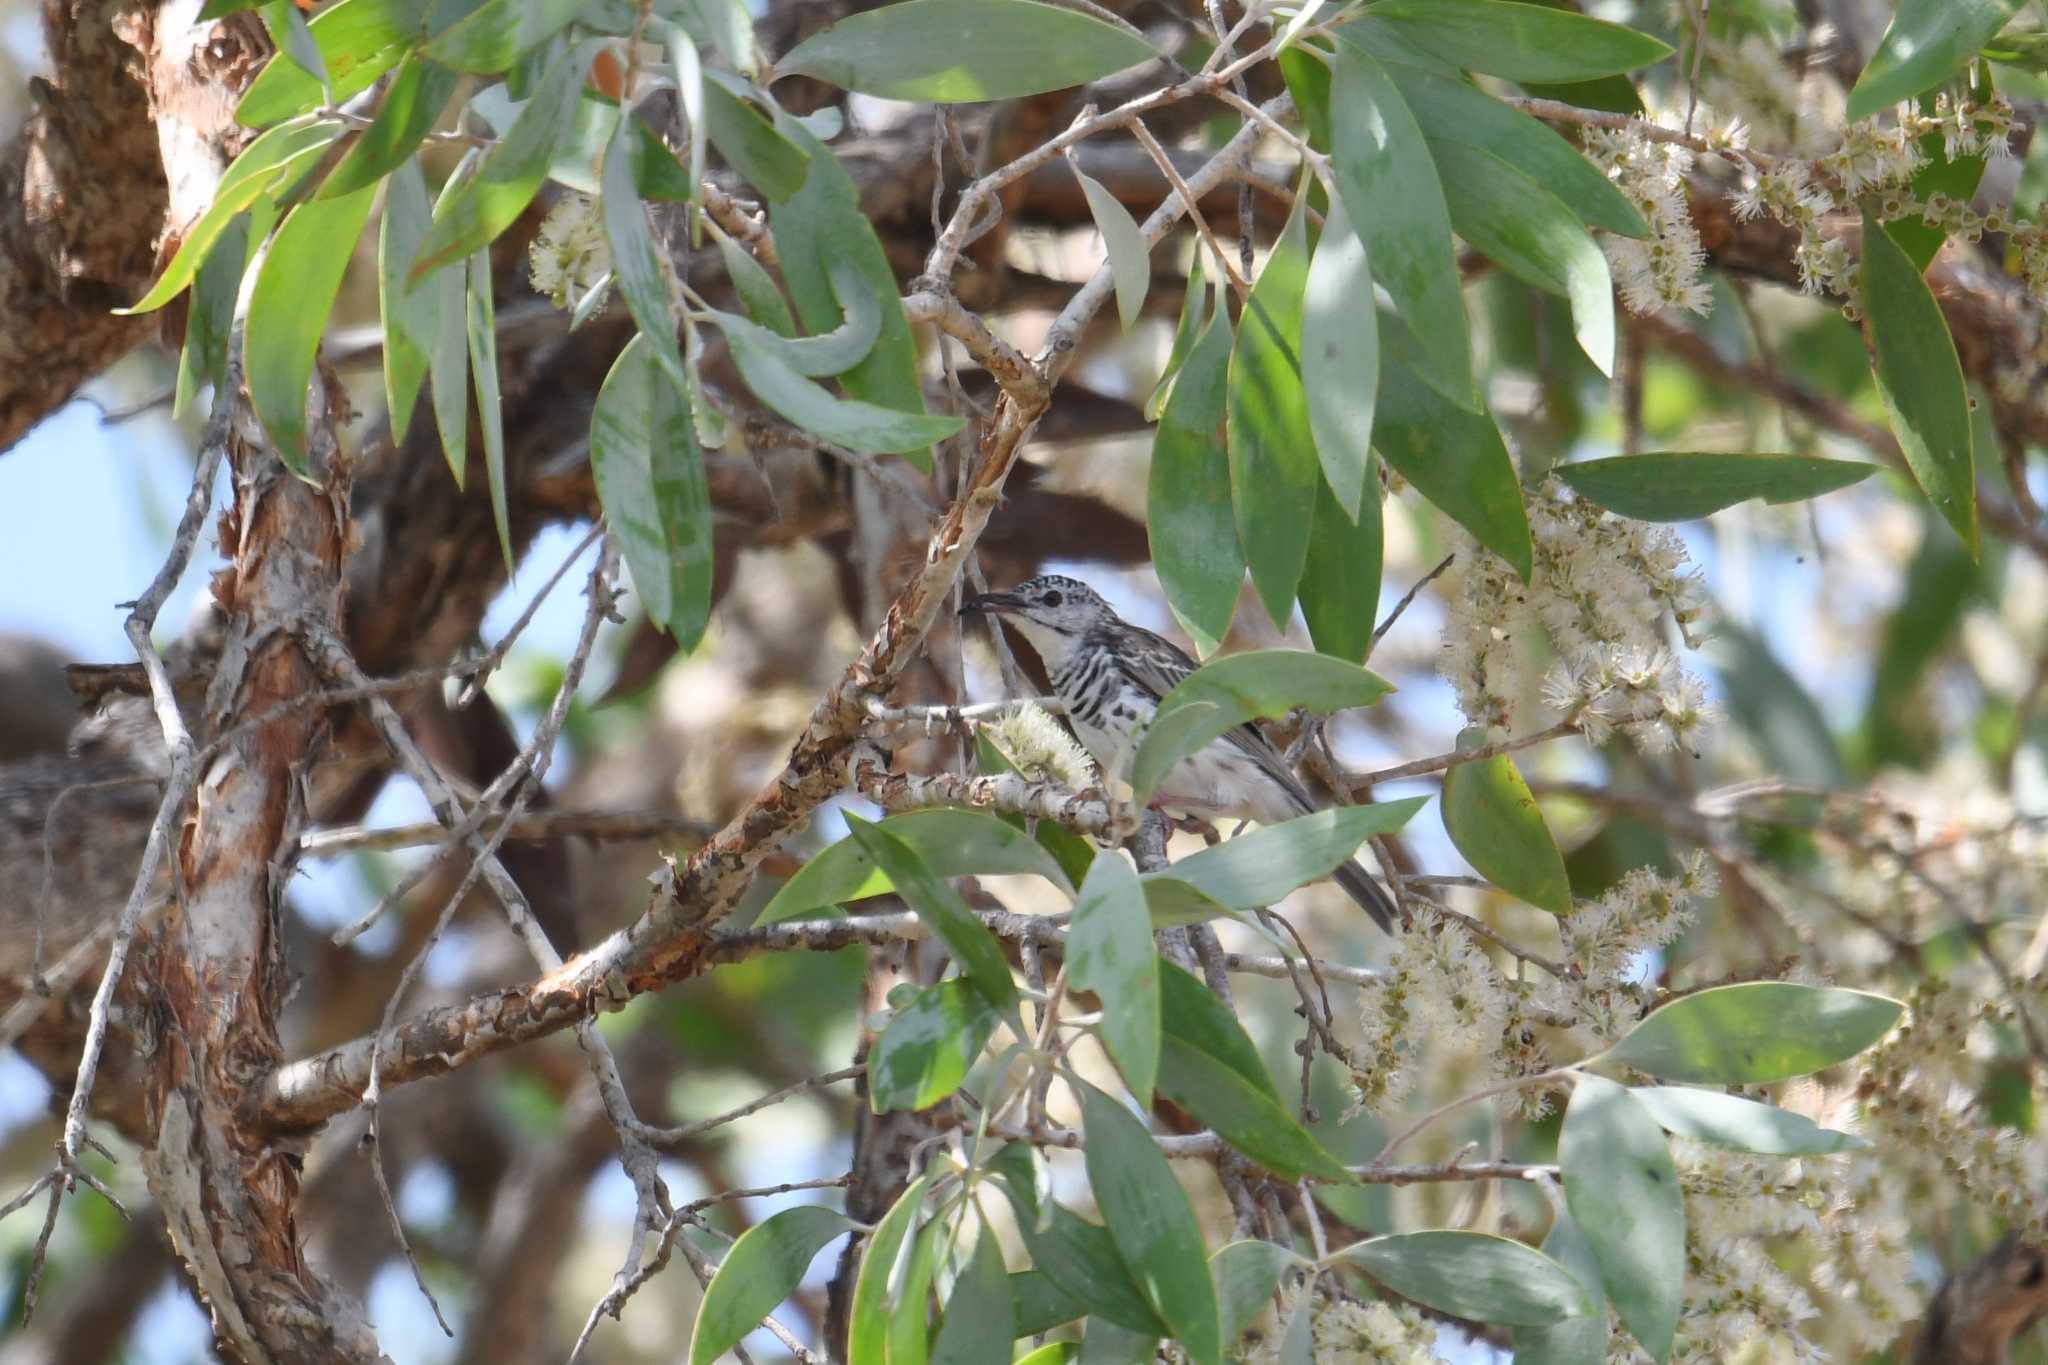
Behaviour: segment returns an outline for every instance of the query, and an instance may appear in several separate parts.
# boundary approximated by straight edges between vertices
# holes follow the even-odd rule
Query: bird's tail
[[[1395,933],[1395,908],[1386,891],[1365,872],[1355,861],[1347,861],[1336,868],[1333,874],[1335,880],[1350,897],[1369,914],[1380,928],[1391,935]]]

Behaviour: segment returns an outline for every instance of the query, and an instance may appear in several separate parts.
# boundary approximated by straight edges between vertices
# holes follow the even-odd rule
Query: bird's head
[[[1005,618],[1018,627],[1051,667],[1057,667],[1068,651],[1092,630],[1117,623],[1116,614],[1096,591],[1079,580],[1059,575],[1043,575],[1027,581],[1008,591],[982,594],[968,599],[961,607],[962,614],[978,614]]]

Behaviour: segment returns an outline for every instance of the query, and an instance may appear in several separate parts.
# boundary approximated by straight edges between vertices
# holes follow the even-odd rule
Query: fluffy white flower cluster
[[[1528,512],[1534,549],[1533,572],[1525,587],[1504,562],[1468,541],[1446,590],[1453,605],[1438,669],[1456,690],[1461,710],[1476,725],[1509,728],[1531,684],[1532,637],[1546,633],[1561,658],[1542,689],[1543,702],[1599,742],[1624,727],[1639,745],[1654,752],[1689,743],[1712,715],[1702,686],[1664,645],[1664,619],[1669,616],[1690,645],[1706,613],[1706,594],[1680,539],[1667,528],[1613,516],[1551,481],[1530,494]]]
[[[1667,877],[1650,868],[1634,868],[1597,900],[1577,903],[1572,913],[1558,921],[1565,960],[1579,970],[1579,977],[1570,985],[1578,996],[1630,986],[1640,973],[1642,955],[1669,946],[1691,922],[1690,903],[1713,898],[1719,885],[1716,872],[1704,853],[1694,852],[1673,876]]]
[[[1079,792],[1099,784],[1092,759],[1071,736],[1046,710],[1027,700],[1012,707],[984,728],[990,739],[1020,773],[1033,781],[1048,782]]]
[[[540,226],[529,252],[531,285],[536,291],[564,310],[579,307],[612,270],[610,250],[595,201],[581,194],[565,192],[555,201]]]
[[[1688,148],[1647,138],[1637,129],[1587,128],[1583,150],[1590,161],[1605,172],[1636,207],[1650,227],[1649,236],[1639,239],[1603,234],[1602,239],[1616,283],[1628,308],[1640,315],[1685,310],[1704,315],[1711,308],[1711,288],[1700,278],[1706,257],[1690,215],[1684,184],[1695,157]]]
[[[1363,1043],[1355,1053],[1356,1107],[1384,1113],[1407,1097],[1422,1074],[1425,1051],[1435,1051],[1431,1067],[1440,1067],[1444,1051],[1477,1055],[1499,1065],[1498,1049],[1511,1011],[1510,989],[1489,958],[1460,926],[1425,910],[1417,910],[1412,927],[1403,934],[1383,974],[1362,989],[1359,1014]]]
[[[1320,1365],[1434,1365],[1439,1359],[1433,1346],[1438,1329],[1411,1305],[1382,1301],[1358,1302],[1350,1299],[1323,1297],[1310,1304],[1313,1358]],[[1245,1354],[1246,1365],[1274,1365],[1280,1358],[1280,1343],[1276,1333]],[[1283,1322],[1291,1320],[1300,1300],[1299,1294],[1290,1296]]]

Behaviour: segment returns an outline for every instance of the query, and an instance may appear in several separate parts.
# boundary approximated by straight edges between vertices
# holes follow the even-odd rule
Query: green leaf
[[[1108,1319],[1091,1317],[1084,1324],[1082,1345],[1077,1359],[1080,1365],[1151,1365],[1158,1359],[1159,1339],[1151,1333],[1134,1332]]]
[[[1372,17],[1393,27],[1405,41],[1455,66],[1519,81],[1571,82],[1624,73],[1662,60],[1673,52],[1669,45],[1632,29],[1548,6],[1503,0],[1381,0],[1370,9]]]
[[[1213,660],[1184,679],[1163,700],[1133,760],[1131,781],[1140,805],[1146,801],[1175,764],[1238,725],[1259,718],[1278,718],[1297,706],[1324,714],[1369,705],[1393,690],[1391,684],[1355,664],[1303,651],[1279,649],[1249,652]],[[1186,710],[1195,715],[1193,724],[1169,723],[1175,712]]]
[[[847,1365],[887,1365],[887,1341],[890,1322],[890,1292],[893,1273],[918,1218],[927,1184],[923,1176],[913,1181],[878,1223],[863,1249],[849,1317]]]
[[[771,219],[783,275],[799,318],[811,333],[828,332],[840,324],[842,313],[833,278],[835,264],[844,263],[856,271],[882,310],[880,334],[865,358],[838,378],[850,397],[886,410],[922,415],[924,403],[916,344],[902,308],[892,267],[860,203],[858,191],[844,167],[806,127],[784,115],[779,130],[812,157],[811,168],[800,191],[771,206]],[[902,452],[922,469],[930,470],[929,453],[919,448]],[[943,439],[958,425],[929,440]],[[957,419],[932,418],[936,422],[956,423]]]
[[[373,184],[390,175],[413,156],[462,78],[457,72],[414,55],[406,58],[393,76],[373,122],[321,186],[320,197],[335,198]]]
[[[1202,654],[1212,653],[1229,630],[1243,582],[1244,565],[1231,508],[1229,460],[1223,437],[1232,335],[1228,313],[1219,308],[1194,341],[1175,379],[1156,432],[1149,474],[1146,526],[1153,559],[1167,602]]]
[[[1796,455],[1658,452],[1576,462],[1558,466],[1555,472],[1576,492],[1603,507],[1639,521],[1672,522],[1703,517],[1755,497],[1775,505],[1810,498],[1858,483],[1876,471],[1876,465]]]
[[[1896,241],[1866,211],[1861,279],[1867,333],[1874,354],[1873,371],[1892,426],[1919,486],[1975,556],[1978,545],[1971,421],[1962,369],[1943,314],[1919,272]]]
[[[410,268],[400,288],[434,293],[433,313],[436,325],[429,355],[429,376],[432,406],[445,457],[458,489],[465,487],[470,383],[466,288],[466,266],[443,267],[424,282],[414,282]],[[445,202],[459,187],[445,184],[440,201]]]
[[[379,77],[405,57],[420,37],[423,15],[420,0],[338,0],[305,23],[331,88],[332,102],[339,104],[369,88]],[[324,107],[329,97],[318,74],[290,60],[272,60],[256,75],[236,107],[235,119],[244,126],[258,127]]]
[[[1196,253],[1189,269],[1183,303],[1166,364],[1142,408],[1147,422],[1157,422],[1165,408],[1175,379],[1204,329],[1209,316],[1208,302],[1209,293],[1203,273],[1202,253]]]
[[[1767,1084],[1816,1072],[1858,1054],[1888,1033],[1905,1010],[1899,1002],[1870,992],[1778,982],[1753,982],[1711,988],[1681,997],[1653,1012],[1604,1054],[1602,1060],[1630,1066],[1667,1081],[1719,1084]]]
[[[617,359],[600,392],[590,425],[591,461],[599,493],[650,620],[672,632],[681,648],[690,649],[700,639],[710,612],[713,563],[712,507],[701,453],[687,395],[662,369],[645,335],[634,338]]]
[[[931,1365],[988,1365],[1009,1360],[1015,1329],[1009,1281],[994,1230],[983,1226],[965,1271],[955,1281],[931,1354]]]
[[[1230,1009],[1198,977],[1162,959],[1160,966],[1163,1034],[1222,1064],[1252,1089],[1277,1103],[1280,1094],[1248,1034]]]
[[[952,888],[932,871],[912,846],[888,829],[850,814],[845,816],[854,837],[934,935],[942,941],[976,989],[996,1008],[1006,1010],[1014,1006],[1016,987],[999,943]]]
[[[430,41],[422,49],[427,57],[468,73],[493,73],[505,71],[522,57],[542,45],[573,21],[585,9],[584,0],[487,0]],[[576,70],[578,88],[591,62],[587,55]]]
[[[1142,883],[1147,911],[1154,930],[1206,922],[1234,915],[1234,910],[1188,884],[1162,872],[1144,875]]]
[[[1955,74],[1995,37],[2017,11],[2022,0],[1900,0],[1890,25],[1849,95],[1846,116],[1851,123],[1922,94]]]
[[[1227,390],[1229,469],[1238,536],[1256,589],[1272,620],[1283,629],[1288,622],[1305,560],[1316,487],[1320,481],[1299,352],[1308,261],[1304,195],[1296,195],[1293,210],[1246,302],[1230,362]]]
[[[1615,340],[1613,285],[1606,258],[1572,210],[1542,186],[1493,153],[1460,142],[1430,140],[1454,228],[1459,235],[1518,280],[1570,300],[1576,336],[1582,350],[1604,374],[1612,375]]]
[[[1601,1275],[1593,1253],[1567,1211],[1558,1208],[1541,1250],[1572,1273],[1585,1288],[1596,1311],[1545,1326],[1518,1326],[1511,1334],[1515,1365],[1581,1365],[1606,1358],[1610,1335],[1607,1315],[1598,1309]]]
[[[263,255],[248,306],[244,335],[244,366],[251,403],[285,466],[301,477],[309,477],[305,412],[315,357],[345,271],[374,199],[374,192],[366,190],[338,200],[308,200],[292,210]]]
[[[1325,479],[1348,523],[1362,523],[1361,512],[1369,512],[1373,530],[1372,589],[1366,609],[1368,633],[1377,599],[1378,561],[1378,488],[1372,487],[1372,508],[1365,508],[1374,410],[1379,378],[1379,345],[1373,283],[1364,240],[1352,229],[1341,200],[1330,207],[1307,274],[1301,328],[1301,367],[1313,440]],[[1349,658],[1363,658],[1362,647]],[[1308,555],[1315,557],[1314,539]]]
[[[687,388],[669,285],[644,205],[633,181],[630,139],[623,131],[614,137],[603,164],[601,202],[604,230],[611,254],[616,282],[641,335],[645,337],[662,372],[680,391]]]
[[[1965,204],[1972,200],[1981,182],[1986,165],[1984,156],[1960,155],[1952,161],[1947,155],[1946,138],[1941,132],[1930,132],[1919,139],[1926,162],[1914,175],[1910,186],[1916,206],[1903,217],[1886,221],[1885,228],[1919,270],[1925,271],[1949,236],[1946,227],[1928,223],[1916,205],[1929,202],[1938,193]]]
[[[1148,1300],[1196,1365],[1223,1365],[1218,1300],[1210,1277],[1200,1227],[1186,1196],[1144,1124],[1116,1100],[1084,1082],[1071,1081],[1080,1098],[1086,1140],[1086,1167],[1095,1197],[1120,1256]]]
[[[1150,286],[1150,250],[1130,212],[1105,186],[1076,168],[1074,172],[1081,186],[1096,226],[1103,239],[1114,286],[1121,325],[1127,332],[1140,315]]]
[[[1342,1162],[1322,1147],[1273,1097],[1251,1084],[1229,1065],[1178,1037],[1167,1037],[1160,1055],[1159,1090],[1210,1128],[1237,1150],[1285,1181],[1307,1176],[1342,1182],[1350,1178]]]
[[[1244,1334],[1263,1307],[1276,1295],[1283,1274],[1302,1259],[1289,1248],[1265,1240],[1241,1240],[1222,1247],[1210,1259],[1211,1274],[1217,1288],[1222,1322],[1222,1338],[1226,1346],[1234,1345]]]
[[[270,65],[282,64],[294,68],[302,75],[311,79],[323,92],[328,83],[327,73],[318,43],[311,34],[306,14],[287,0],[269,0],[256,7],[278,56]]]
[[[1517,570],[1525,581],[1532,570],[1533,552],[1516,469],[1491,416],[1470,412],[1452,403],[1408,365],[1401,348],[1391,343],[1406,333],[1384,313],[1379,317],[1383,345],[1380,385],[1375,423],[1375,441],[1381,456],[1431,502]]]
[[[1077,896],[1069,928],[1066,961],[1072,986],[1095,993],[1102,1003],[1102,1040],[1140,1103],[1149,1105],[1159,1066],[1161,1041],[1159,963],[1143,890],[1137,872],[1113,850],[1096,858]]]
[[[693,1331],[689,1357],[692,1365],[708,1365],[754,1330],[797,1286],[816,1253],[853,1225],[835,1210],[813,1206],[800,1206],[778,1212],[742,1234],[727,1253],[705,1291]]]
[[[743,246],[714,226],[712,231],[729,279],[751,321],[783,337],[793,337],[796,333],[795,323],[779,287],[765,267]]]
[[[1376,804],[1330,808],[1243,834],[1183,858],[1162,875],[1187,883],[1234,911],[1274,905],[1297,888],[1325,877],[1348,860],[1367,839],[1398,832],[1429,798],[1420,796]]]
[[[185,289],[205,261],[213,245],[237,215],[266,195],[282,192],[312,165],[314,160],[340,133],[343,125],[333,120],[307,120],[285,123],[258,136],[224,172],[209,207],[184,235],[169,265],[143,298],[133,305],[112,311],[124,316],[146,313],[163,307]]]
[[[443,197],[411,273],[415,283],[442,265],[486,247],[519,217],[540,187],[565,128],[573,127],[572,116],[595,43],[586,42],[556,57],[527,102],[493,149],[484,157],[474,175]]]
[[[699,44],[710,43],[737,70],[751,77],[758,73],[758,55],[756,51],[752,17],[745,0],[673,0],[667,8]]]
[[[1630,200],[1568,141],[1546,125],[1468,83],[1405,65],[1389,64],[1387,71],[1429,139],[1471,145],[1493,154],[1558,198],[1586,222],[1624,236],[1640,238],[1648,235],[1648,226]]]
[[[469,258],[466,310],[467,341],[486,467],[487,486],[495,526],[508,577],[515,571],[505,480],[505,441],[497,359],[492,271],[488,250],[480,249]]]
[[[1468,334],[1461,285],[1453,253],[1450,220],[1438,176],[1420,127],[1385,70],[1355,39],[1348,27],[1339,29],[1331,91],[1332,162],[1340,198],[1348,218],[1365,242],[1374,279],[1388,291],[1401,315],[1427,350],[1416,357],[1421,374],[1462,409],[1482,411],[1471,377]],[[1383,370],[1377,422],[1383,418],[1387,395]]]
[[[858,451],[910,454],[957,433],[966,423],[960,418],[886,408],[855,399],[841,399],[796,371],[771,344],[774,334],[730,314],[715,314],[715,319],[726,335],[735,364],[756,398],[798,427],[824,439]]]
[[[1016,98],[1085,84],[1157,57],[1155,50],[1131,29],[1113,25],[1084,12],[1029,0],[907,0],[850,16],[804,40],[775,66],[778,75],[806,74],[848,90],[890,99],[934,103],[970,102]]]
[[[881,331],[883,304],[865,289],[864,281],[849,263],[839,262],[830,267],[833,290],[845,311],[843,320],[831,330],[815,336],[792,338],[769,327],[747,327],[749,342],[765,350],[798,375],[817,378],[839,374],[858,364],[874,345]],[[730,314],[713,313],[722,328],[728,320],[741,322]]]
[[[1017,1208],[1019,1230],[1035,1266],[1046,1274],[1060,1292],[1083,1307],[1083,1311],[1114,1321],[1130,1330],[1163,1337],[1167,1331],[1122,1260],[1109,1232],[1058,1203],[1047,1204],[1043,1222],[1019,1194],[1014,1182],[1006,1179],[1003,1186]]]
[[[1048,1344],[1033,1351],[1018,1360],[1017,1365],[1073,1365],[1079,1359],[1080,1343],[1062,1341]],[[1019,1336],[1037,1335],[1020,1327]],[[1061,1318],[1061,1322],[1070,1320]]]
[[[1040,875],[1067,891],[1072,885],[1053,856],[1021,828],[981,810],[934,808],[894,814],[881,822],[881,827],[913,847],[934,875],[945,878],[967,875]],[[780,889],[755,920],[756,926],[768,925],[826,907],[889,892],[895,888],[858,840],[849,837],[830,845],[808,861]]]
[[[1349,662],[1365,660],[1371,646],[1379,599],[1384,550],[1384,532],[1378,479],[1369,462],[1368,495],[1354,520],[1340,507],[1326,482],[1319,486],[1304,570],[1298,591],[1299,603],[1317,652]]]
[[[1487,760],[1458,764],[1445,771],[1442,801],[1443,824],[1455,847],[1478,872],[1501,889],[1553,914],[1570,914],[1573,902],[1563,859],[1535,799],[1509,755],[1501,753]],[[1474,731],[1460,737],[1461,747],[1484,739]]]
[[[1540,1252],[1518,1242],[1491,1234],[1439,1230],[1375,1237],[1332,1252],[1326,1262],[1356,1265],[1392,1291],[1427,1307],[1464,1320],[1514,1325],[1551,1323],[1593,1311],[1585,1289],[1570,1272]]]
[[[1629,1092],[1665,1131],[1689,1139],[1738,1150],[1774,1155],[1824,1155],[1870,1147],[1866,1139],[1821,1127],[1808,1118],[1774,1106],[1719,1092],[1671,1087],[1636,1087]]]
[[[248,258],[250,222],[239,215],[216,240],[199,271],[188,301],[187,321],[174,393],[173,417],[182,417],[189,409],[202,386],[223,384],[236,304]]]
[[[1010,1273],[1009,1282],[1013,1305],[1014,1324],[1018,1337],[1036,1336],[1080,1317],[1086,1312],[1086,1305],[1060,1287],[1057,1282],[1040,1269]],[[1077,1349],[1074,1343],[1058,1343],[1024,1358],[1019,1364],[1038,1359],[1045,1351]],[[1050,1357],[1050,1365],[1062,1365],[1064,1357]]]
[[[870,1102],[875,1113],[924,1110],[956,1091],[998,1022],[993,1008],[965,981],[956,977],[918,991],[911,1003],[894,1013],[875,1044],[869,1060]]]
[[[910,1262],[888,1322],[887,1346],[890,1365],[926,1365],[930,1352],[928,1305],[937,1252],[937,1242],[942,1230],[941,1222],[934,1220],[922,1229],[913,1247]],[[1003,1291],[1007,1299],[1009,1288],[1006,1276]]]
[[[1620,1085],[1597,1076],[1580,1073],[1560,1131],[1558,1153],[1567,1204],[1600,1269],[1603,1285],[1624,1323],[1654,1360],[1663,1362],[1671,1352],[1686,1267],[1686,1217],[1680,1182],[1664,1134],[1649,1113]]]
[[[750,101],[742,97],[746,87],[715,71],[706,70],[704,74],[704,125],[710,142],[734,171],[772,200],[785,200],[798,193],[806,182],[814,154],[784,136]],[[830,153],[818,147],[817,151],[829,157]]]

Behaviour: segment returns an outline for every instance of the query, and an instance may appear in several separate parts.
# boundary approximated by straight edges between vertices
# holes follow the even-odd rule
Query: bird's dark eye
[[[1059,590],[1053,590],[1045,594],[1043,601],[1048,607],[1057,608],[1063,605],[1064,596]]]

